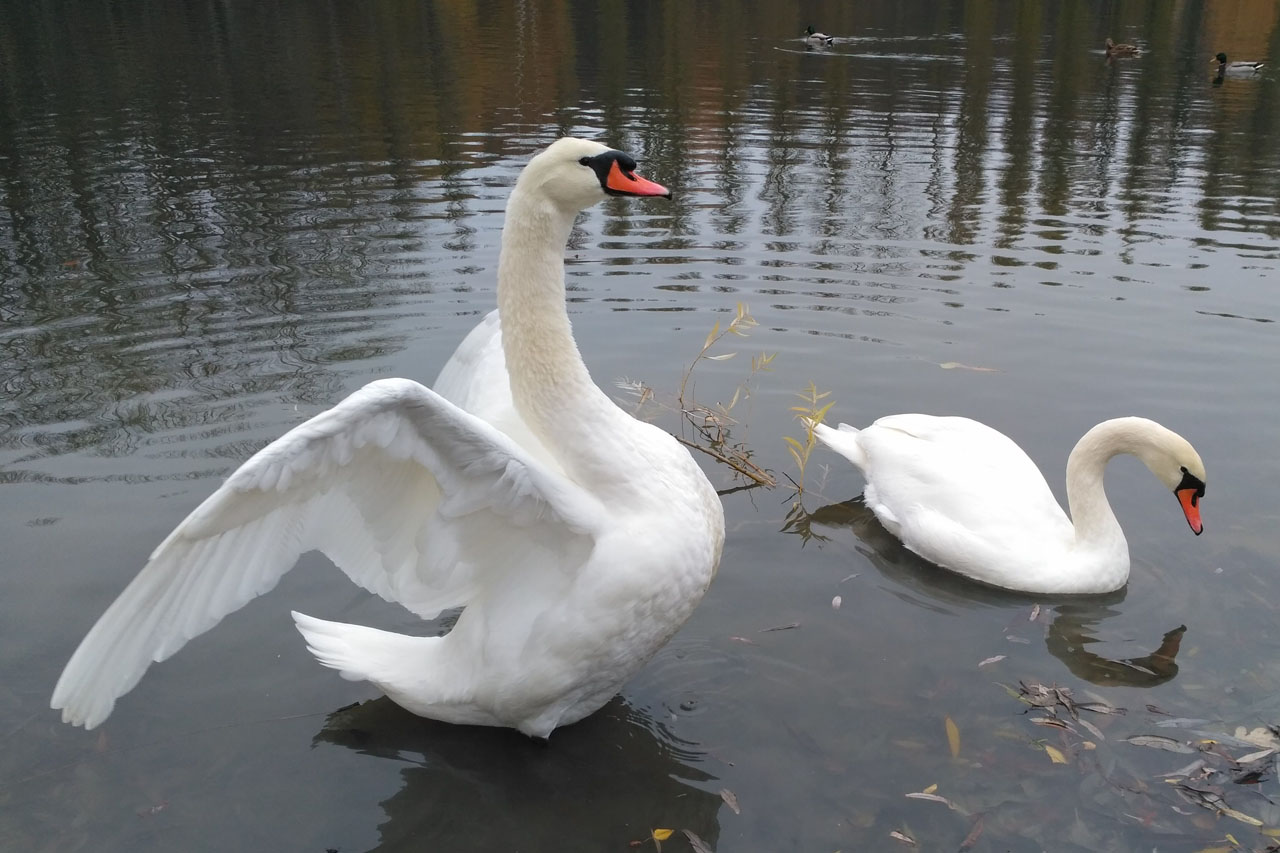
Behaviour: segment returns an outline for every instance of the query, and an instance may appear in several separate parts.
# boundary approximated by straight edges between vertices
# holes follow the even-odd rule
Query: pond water
[[[1263,747],[1206,738],[1280,722],[1279,539],[1280,74],[1212,81],[1211,54],[1280,63],[1280,6],[1272,2],[1066,2],[652,3],[492,2],[208,4],[10,4],[0,41],[0,848],[15,850],[627,850],[659,827],[677,830],[662,849],[736,851],[909,849],[990,850],[1133,850],[1264,849],[1280,826],[1280,789],[1271,770],[1243,785],[1228,760]],[[310,554],[280,585],[150,672],[99,731],[69,728],[46,706],[56,677],[81,637],[171,528],[256,448],[377,376],[429,380],[493,299],[504,200],[527,157],[565,131],[599,138],[638,157],[643,173],[675,190],[672,203],[613,200],[583,216],[570,248],[571,312],[583,354],[600,385],[640,381],[669,400],[711,329],[744,304],[759,325],[719,344],[689,377],[688,398],[711,409],[735,398],[728,437],[785,485],[753,489],[709,456],[696,454],[724,495],[729,537],[718,577],[690,623],[604,711],[538,745],[515,733],[424,723],[314,663],[293,628],[288,610],[409,632],[428,630]],[[1042,467],[1059,497],[1066,453],[1088,426],[1116,414],[1151,416],[1193,440],[1208,466],[1204,536],[1192,537],[1168,492],[1131,457],[1112,462],[1107,487],[1134,554],[1130,584],[1116,595],[1064,601],[1006,594],[955,579],[909,556],[856,504],[861,477],[834,454],[815,450],[798,499],[784,436],[802,434],[790,411],[811,382],[833,402],[830,418],[859,424],[902,410],[974,416],[1010,434]],[[1124,715],[1055,708],[1071,728],[1040,725],[1016,695],[1020,681],[1128,710]],[[1197,744],[1196,754],[1165,752],[1125,738],[1155,735]],[[1141,44],[1140,59],[1106,62],[1105,37]],[[808,23],[839,37],[829,50],[807,50],[798,37]],[[648,404],[647,415],[674,432],[683,427],[672,410]],[[1150,659],[1168,632],[1178,656]],[[750,356],[774,355],[753,375]]]

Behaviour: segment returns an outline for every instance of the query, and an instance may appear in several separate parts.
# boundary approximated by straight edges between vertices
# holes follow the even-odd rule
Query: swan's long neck
[[[504,348],[513,399],[520,414],[543,443],[563,460],[575,459],[579,465],[588,463],[592,443],[587,438],[590,430],[621,411],[594,385],[574,340],[566,307],[563,256],[576,213],[559,207],[537,191],[516,187],[507,206],[498,270],[498,300]],[[572,447],[572,453],[556,452]]]
[[[1104,422],[1089,430],[1078,442],[1069,456],[1066,475],[1066,487],[1070,514],[1075,530],[1077,547],[1121,549],[1127,554],[1127,545],[1122,530],[1106,497],[1103,481],[1106,464],[1116,454],[1132,451],[1130,431],[1122,420]]]

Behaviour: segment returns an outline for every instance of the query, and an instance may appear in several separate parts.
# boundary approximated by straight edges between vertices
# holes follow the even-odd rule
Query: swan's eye
[[[584,166],[593,167],[592,158],[584,156],[585,157],[580,158],[579,163]]]
[[[1174,492],[1180,492],[1184,490],[1191,490],[1195,491],[1190,500],[1193,507],[1198,505],[1198,499],[1205,495],[1205,486],[1204,482],[1194,475],[1189,472],[1185,466],[1181,466],[1183,478]]]

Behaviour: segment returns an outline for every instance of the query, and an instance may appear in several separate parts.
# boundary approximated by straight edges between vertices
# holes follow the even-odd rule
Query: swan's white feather
[[[592,496],[536,460],[501,432],[417,383],[406,380],[383,380],[367,385],[330,410],[310,419],[259,451],[181,523],[153,553],[147,565],[96,624],[68,664],[55,689],[52,705],[63,709],[64,720],[93,727],[109,714],[117,697],[134,687],[151,662],[163,660],[251,599],[271,589],[305,551],[320,549],[358,584],[425,617],[470,601],[487,567],[555,565],[562,572],[580,564],[603,520],[599,504]],[[546,528],[528,539],[492,535],[494,530],[509,526]],[[534,542],[546,552],[546,560],[527,559]]]

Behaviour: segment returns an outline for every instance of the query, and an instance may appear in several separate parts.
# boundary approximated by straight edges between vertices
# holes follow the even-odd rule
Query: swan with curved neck
[[[1177,497],[1193,533],[1202,533],[1199,500],[1204,495],[1205,471],[1199,455],[1184,438],[1153,421],[1133,416],[1108,420],[1092,428],[1078,442],[1068,458],[1066,480],[1070,517],[1064,513],[1034,462],[1008,436],[968,418],[905,414],[882,418],[860,431],[843,423],[836,429],[817,423],[813,432],[819,441],[850,460],[866,476],[865,501],[889,531],[900,538],[909,549],[937,565],[999,587],[1037,593],[1105,593],[1122,587],[1128,579],[1130,562],[1127,542],[1103,490],[1105,464],[1117,454],[1135,454]]]
[[[464,608],[450,632],[442,637],[407,636],[293,613],[297,627],[318,660],[348,679],[369,681],[413,713],[447,722],[513,727],[539,738],[598,709],[681,627],[700,600],[717,570],[725,527],[718,495],[687,451],[662,430],[629,417],[593,384],[573,338],[565,303],[563,254],[576,214],[608,196],[670,196],[664,187],[636,175],[631,157],[594,142],[564,137],[533,158],[519,176],[507,207],[498,272],[498,307],[465,338],[438,376],[434,390],[405,379],[375,381],[257,452],[173,531],[85,637],[62,673],[51,700],[66,722],[95,728],[147,670],[252,598],[272,588],[304,551],[321,550],[357,584],[428,619],[448,608]]]

